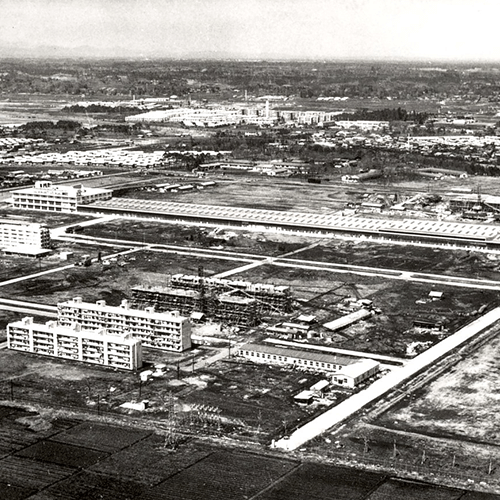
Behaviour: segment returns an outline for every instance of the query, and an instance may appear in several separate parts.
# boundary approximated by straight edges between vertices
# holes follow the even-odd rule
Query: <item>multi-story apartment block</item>
[[[103,189],[85,188],[80,184],[72,186],[60,185],[54,185],[49,181],[37,181],[34,187],[11,191],[12,199],[11,197],[12,206],[17,209],[50,211],[70,213],[77,211],[78,206],[98,201],[111,199],[113,190]]]
[[[0,248],[5,249],[16,249],[22,247],[32,247],[38,249],[47,249],[51,247],[50,232],[45,225],[23,221],[18,221],[7,219],[0,219]]]
[[[128,370],[136,370],[142,366],[142,349],[140,340],[127,333],[123,334],[112,334],[104,329],[96,330],[84,330],[77,323],[69,327],[60,325],[55,321],[50,321],[45,324],[36,324],[30,316],[7,325],[7,340],[9,349],[56,357]]]
[[[181,352],[191,347],[191,325],[189,319],[180,315],[177,311],[163,312],[155,312],[153,307],[142,310],[130,308],[128,301],[124,299],[120,306],[108,306],[104,300],[97,301],[95,304],[82,301],[81,297],[77,297],[69,301],[58,303],[58,320],[61,325],[66,326],[76,323],[87,329],[94,329],[105,328],[110,333],[119,333],[126,332],[143,341],[141,345],[165,350]]]

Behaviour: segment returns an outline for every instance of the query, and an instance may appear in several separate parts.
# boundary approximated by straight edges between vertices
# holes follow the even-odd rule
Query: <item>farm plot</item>
[[[60,443],[48,440],[42,440],[33,445],[23,449],[15,454],[16,456],[69,467],[80,468],[86,468],[107,457],[109,455],[101,451]]]
[[[12,456],[8,456],[0,461],[0,482],[37,490],[47,487],[53,483],[61,480],[74,474],[75,468],[50,463],[37,461],[26,458]]]
[[[106,452],[114,452],[127,447],[149,436],[151,432],[137,429],[133,430],[129,428],[112,426],[103,424],[85,422],[64,432],[58,434],[51,439],[54,441],[79,446],[84,446],[91,449]]]
[[[0,456],[4,456],[16,451],[20,450],[35,443],[40,439],[46,438],[70,427],[76,423],[68,420],[56,420],[50,421],[45,419],[36,413],[13,407],[1,406],[3,414],[0,419]]]
[[[18,486],[15,486],[11,484],[0,482],[0,497],[3,500],[23,500],[27,498],[32,494],[35,493],[35,490]]]
[[[251,497],[274,482],[297,466],[295,462],[276,459],[259,455],[226,451],[217,451],[200,461],[153,488],[144,495],[144,500],[162,500],[166,498],[173,500],[198,500],[202,498],[206,500],[231,500],[247,498]]]
[[[379,474],[338,467],[316,464],[306,464],[302,465],[277,484],[258,497],[264,500],[286,500],[292,498],[296,500],[309,500],[313,498],[319,500],[328,500],[334,498],[350,500],[364,500],[371,491],[380,484],[384,477]]]
[[[150,486],[156,485],[178,472],[207,457],[213,450],[199,443],[192,441],[183,444],[180,450],[172,450],[167,447],[164,436],[154,434],[114,454],[89,469],[91,471],[109,476],[118,479],[130,481]]]
[[[141,485],[133,482],[121,480],[87,471],[83,471],[78,474],[53,484],[43,492],[41,498],[56,498],[60,500],[91,499],[122,500],[131,500],[144,497],[140,496],[145,488]]]
[[[413,482],[390,479],[382,484],[379,488],[368,497],[367,500],[392,500],[398,498],[403,498],[406,500],[424,500],[428,499],[437,500],[455,500],[462,499],[463,491],[437,487],[412,481]]]

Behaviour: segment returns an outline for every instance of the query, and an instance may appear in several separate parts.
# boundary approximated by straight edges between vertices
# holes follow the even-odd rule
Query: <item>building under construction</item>
[[[134,307],[144,309],[147,307],[153,307],[155,311],[162,312],[174,310],[178,310],[183,315],[189,315],[194,311],[204,312],[206,308],[205,303],[205,298],[201,292],[195,290],[179,289],[175,289],[163,287],[143,288],[138,287],[131,290]]]
[[[250,282],[239,280],[229,280],[221,278],[207,277],[192,275],[177,274],[172,276],[170,285],[174,289],[197,290],[203,292],[219,292],[226,293],[230,292],[234,295],[255,299],[258,314],[286,314],[292,312],[292,299],[291,290],[289,286],[265,284],[255,284]]]
[[[203,288],[199,290],[163,287],[145,288],[136,287],[131,290],[134,307],[152,307],[157,311],[169,311],[173,308],[180,311],[184,315],[190,315],[197,312],[202,314],[206,317],[222,323],[241,326],[254,326],[260,323],[260,317],[257,300],[247,296],[239,296],[231,292],[221,293],[211,290],[205,291]]]

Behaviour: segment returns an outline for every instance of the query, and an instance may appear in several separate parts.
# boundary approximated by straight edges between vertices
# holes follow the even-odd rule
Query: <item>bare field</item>
[[[439,436],[500,446],[500,416],[497,411],[500,401],[500,369],[497,362],[500,345],[500,336],[491,341],[466,357],[437,379],[414,393],[413,397],[398,404],[378,419],[378,423],[386,427],[434,436]]]
[[[440,248],[422,247],[402,244],[378,243],[373,243],[365,241],[330,240],[326,242],[322,242],[317,246],[297,253],[290,258],[379,268],[415,272],[479,278],[494,280],[500,280],[500,257],[494,254],[447,248]]]
[[[107,266],[95,263],[88,267],[75,267],[50,274],[0,287],[0,297],[10,297],[54,305],[60,301],[68,300],[76,296],[81,296],[83,300],[93,302],[104,299],[111,305],[119,305],[122,299],[129,298],[131,287],[138,286],[166,285],[170,275],[178,273],[197,274],[200,266],[205,270],[206,276],[231,269],[240,265],[237,261],[179,255],[174,252],[139,251],[122,258],[123,267],[115,263]],[[65,245],[65,248],[78,248],[81,254],[87,253],[95,258],[100,248],[98,244],[94,246],[84,246],[76,244]],[[122,248],[102,247],[102,256],[124,249]]]
[[[199,227],[148,221],[115,219],[102,224],[96,224],[86,228],[83,234],[95,237],[110,238],[118,238],[148,243],[171,245],[181,245],[190,248],[206,248],[223,249],[224,251],[248,253],[258,255],[268,255],[275,256],[298,249],[310,243],[311,239],[304,236],[288,236],[284,237],[278,234],[268,233],[261,233],[231,229],[221,230],[210,228],[199,228]]]
[[[437,342],[442,336],[413,330],[413,320],[420,319],[442,321],[449,332],[453,332],[461,326],[472,319],[472,314],[483,305],[494,305],[497,300],[497,293],[493,291],[472,289],[440,285],[437,289],[443,292],[443,299],[435,301],[428,299],[429,292],[435,288],[431,285],[401,280],[389,280],[378,277],[357,276],[350,273],[338,273],[320,270],[307,270],[281,267],[274,265],[263,265],[234,276],[251,281],[291,286],[295,297],[302,299],[300,310],[317,316],[320,322],[330,321],[348,313],[344,306],[346,299],[362,298],[372,300],[375,307],[382,312],[335,333],[332,339],[335,347],[399,356],[404,356],[408,344],[412,342]]]
[[[71,213],[67,213],[67,214],[42,211],[32,211],[9,208],[0,205],[0,218],[14,218],[17,220],[21,220],[30,222],[43,224],[50,228],[54,228],[71,224],[76,224],[80,222],[93,219],[94,217]]]
[[[324,213],[328,213],[332,210],[340,210],[344,207],[344,203],[353,199],[346,191],[345,186],[324,184],[318,185],[308,183],[307,180],[294,180],[284,179],[274,180],[261,176],[241,176],[231,180],[222,180],[218,177],[214,178],[218,185],[201,190],[172,193],[163,193],[140,190],[130,190],[121,196],[131,198],[186,203],[215,205],[285,211]]]

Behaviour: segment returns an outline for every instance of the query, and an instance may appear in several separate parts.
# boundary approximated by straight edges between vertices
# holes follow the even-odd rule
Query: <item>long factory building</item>
[[[386,239],[446,243],[500,248],[500,227],[485,224],[408,219],[381,219],[330,214],[306,213],[196,204],[168,202],[122,198],[113,198],[78,207],[78,211],[82,213],[113,215],[136,218],[164,220],[173,222],[248,228],[254,227],[263,230],[274,230],[357,236],[363,235]]]

